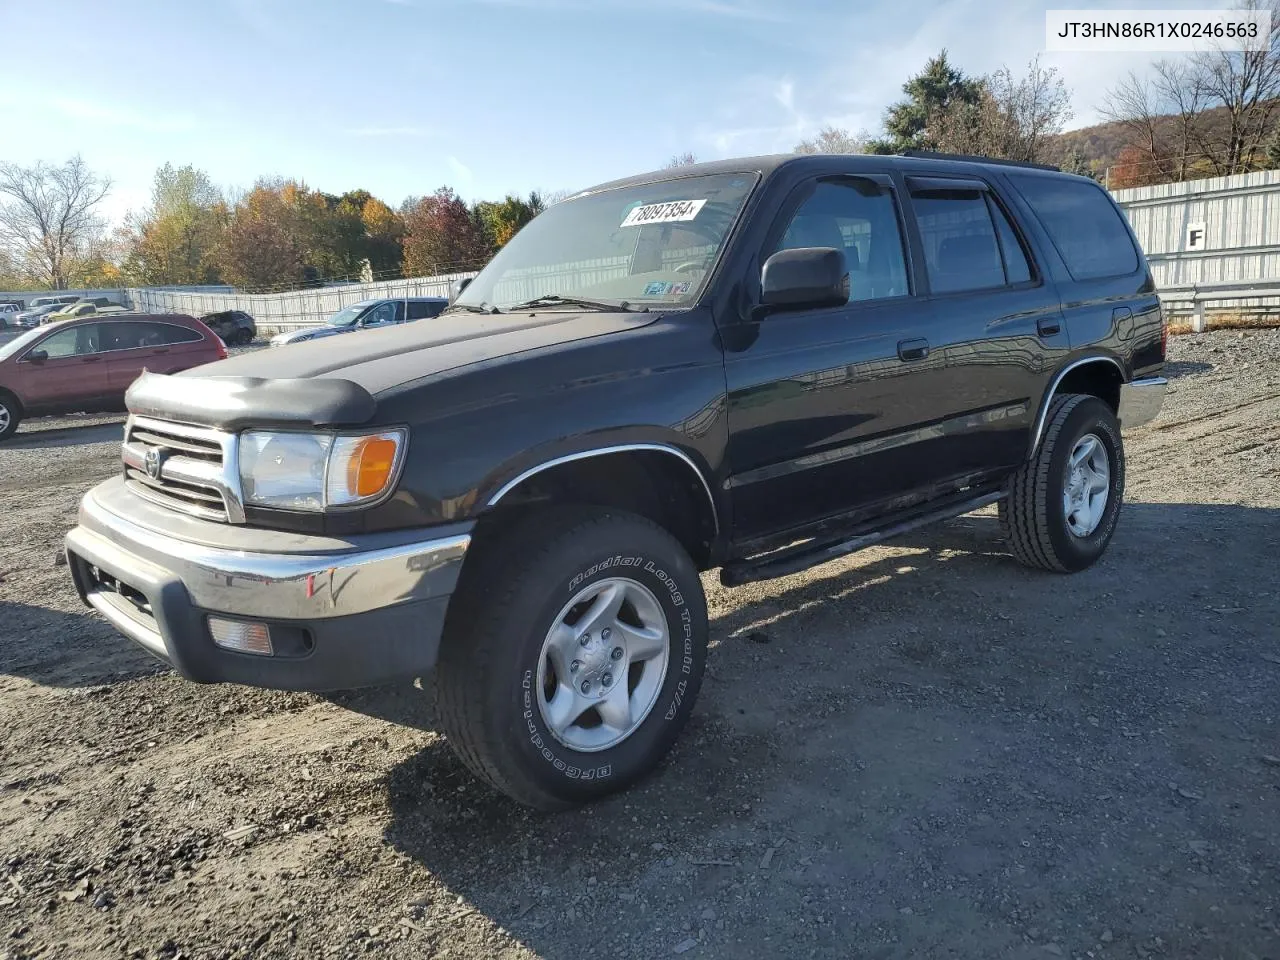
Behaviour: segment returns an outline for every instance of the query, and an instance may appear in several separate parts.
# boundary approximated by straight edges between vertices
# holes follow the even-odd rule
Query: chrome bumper
[[[1118,418],[1123,428],[1128,429],[1143,425],[1155,419],[1161,408],[1167,387],[1167,379],[1160,377],[1151,377],[1132,381],[1121,385]]]
[[[80,596],[120,632],[194,681],[235,682],[280,689],[321,690],[343,689],[423,676],[434,664],[447,610],[471,536],[455,527],[450,535],[389,545],[386,534],[355,537],[343,541],[237,528],[238,538],[281,548],[270,553],[213,546],[162,534],[104,506],[95,493],[109,498],[119,481],[112,480],[89,492],[80,504],[80,524],[66,536],[67,561]],[[207,621],[210,615],[258,621],[294,641],[291,652],[260,656],[232,652],[214,644]],[[308,545],[324,545],[325,551],[307,552]],[[361,549],[361,542],[379,544],[375,549]]]

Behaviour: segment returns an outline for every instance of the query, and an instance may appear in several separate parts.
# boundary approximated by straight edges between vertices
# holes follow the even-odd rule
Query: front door
[[[99,323],[82,323],[61,328],[33,344],[19,362],[23,371],[22,382],[23,402],[29,410],[44,412],[84,409],[96,406],[105,401],[109,392],[106,366],[99,339]]]
[[[941,356],[914,348],[927,308],[912,292],[897,192],[887,175],[817,178],[801,185],[785,205],[761,252],[759,263],[781,248],[834,247],[844,252],[850,276],[850,301],[838,307],[785,311],[737,324],[724,335],[728,401],[730,481],[735,542],[751,542],[900,495],[920,478],[921,426],[933,409],[919,387],[922,378],[941,368]]]

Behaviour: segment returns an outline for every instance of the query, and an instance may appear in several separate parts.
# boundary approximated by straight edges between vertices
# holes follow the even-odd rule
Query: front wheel
[[[17,429],[21,419],[21,412],[18,404],[12,396],[0,390],[0,441],[3,441],[12,435]]]
[[[659,765],[689,717],[701,683],[706,656],[707,615],[700,577],[687,553],[666,531],[641,517],[609,510],[562,508],[528,519],[490,543],[479,543],[469,558],[450,608],[434,682],[442,726],[455,752],[476,775],[518,801],[539,809],[560,809],[621,790]]]
[[[1000,502],[1000,519],[1015,558],[1024,565],[1059,572],[1076,572],[1093,565],[1105,552],[1118,520],[1124,492],[1125,460],[1119,423],[1110,407],[1100,399],[1089,395],[1069,394],[1052,398],[1043,439],[1033,457],[1014,474],[1007,499]]]

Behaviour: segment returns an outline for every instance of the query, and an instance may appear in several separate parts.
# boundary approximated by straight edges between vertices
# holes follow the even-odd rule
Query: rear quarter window
[[[1087,182],[1056,177],[1009,174],[1010,178],[1042,224],[1074,279],[1081,280],[1130,275],[1139,267],[1138,253],[1122,215],[1101,187]]]

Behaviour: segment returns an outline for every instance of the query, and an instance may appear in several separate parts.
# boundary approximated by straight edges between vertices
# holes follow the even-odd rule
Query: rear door
[[[33,344],[18,362],[21,372],[21,395],[27,409],[47,411],[83,409],[104,402],[110,393],[104,355],[100,349],[99,323],[82,323],[60,328]]]
[[[930,402],[935,408],[937,439],[927,467],[932,482],[943,483],[1008,468],[1024,459],[1047,372],[1057,356],[1066,356],[1069,345],[1056,288],[1039,267],[1027,235],[1014,224],[1007,203],[985,179],[969,176],[906,176],[905,183],[929,293],[928,327],[921,333],[943,365],[932,377]]]

